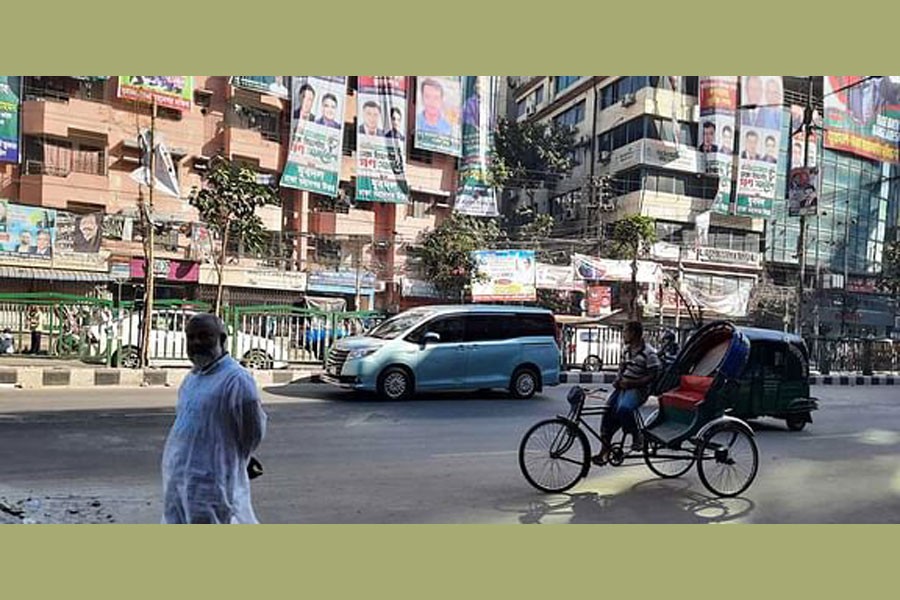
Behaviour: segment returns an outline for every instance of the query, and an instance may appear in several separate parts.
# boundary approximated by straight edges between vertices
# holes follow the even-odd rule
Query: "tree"
[[[885,244],[882,260],[882,270],[877,279],[878,288],[896,299],[900,298],[900,241],[893,241]]]
[[[649,252],[651,244],[656,241],[655,220],[651,217],[634,214],[629,216],[614,223],[612,229],[611,244],[611,253],[614,258],[631,261],[631,297],[629,303],[629,319],[638,319],[637,301],[638,293],[637,277],[638,269],[638,259]]]
[[[209,229],[211,238],[219,239],[220,245],[214,253],[214,262],[217,278],[217,290],[214,308],[215,314],[221,315],[223,299],[224,279],[223,274],[229,239],[239,239],[247,250],[257,252],[264,248],[268,235],[261,219],[255,212],[257,208],[266,205],[280,205],[281,201],[274,188],[257,182],[257,173],[252,169],[221,157],[216,157],[210,166],[203,189],[193,188],[189,198],[190,204],[198,210],[201,219]]]
[[[546,123],[531,121],[521,122],[500,118],[494,137],[494,155],[491,164],[491,176],[493,185],[498,188],[510,185],[523,188],[536,187],[543,182],[560,178],[571,170],[574,165],[573,155],[575,146],[575,129],[555,122]]]
[[[477,266],[472,256],[472,252],[488,248],[503,236],[495,220],[478,218],[454,213],[436,228],[424,234],[421,246],[415,250],[415,254],[421,259],[426,279],[432,283],[439,292],[453,298],[462,298],[465,290],[475,276]]]

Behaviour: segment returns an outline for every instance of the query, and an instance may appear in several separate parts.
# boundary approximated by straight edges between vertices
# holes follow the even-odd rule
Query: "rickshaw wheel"
[[[791,414],[786,417],[786,422],[787,426],[790,431],[798,432],[804,429],[807,423],[808,417],[808,413],[801,413],[799,414]]]
[[[561,418],[556,418],[538,422],[524,435],[519,448],[519,466],[526,480],[536,489],[549,493],[558,493],[568,490],[588,473],[590,462],[590,446],[583,432],[571,423]]]
[[[673,450],[649,440],[645,440],[643,455],[645,463],[653,473],[662,478],[677,478],[688,472],[694,466],[695,458],[693,451],[683,450]],[[663,453],[662,457],[656,456],[659,451]],[[682,453],[681,456],[675,453]]]
[[[746,490],[754,480],[758,469],[758,449],[753,437],[736,424],[725,423],[714,428],[706,434],[697,449],[696,454],[698,473],[702,483],[712,493],[721,497],[732,497],[737,496]]]

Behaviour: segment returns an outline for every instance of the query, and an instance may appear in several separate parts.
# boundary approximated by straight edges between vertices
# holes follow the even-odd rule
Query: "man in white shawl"
[[[186,325],[187,352],[194,367],[184,380],[179,390],[175,421],[168,436],[163,453],[162,466],[164,508],[163,523],[200,524],[258,523],[251,502],[250,485],[247,467],[252,453],[264,437],[267,417],[263,411],[256,385],[251,375],[225,351],[227,334],[222,320],[211,314],[197,314]]]

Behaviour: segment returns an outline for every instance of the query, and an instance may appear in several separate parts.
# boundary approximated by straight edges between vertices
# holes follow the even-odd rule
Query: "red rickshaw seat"
[[[703,402],[707,393],[713,382],[713,377],[687,375],[681,377],[679,388],[664,393],[660,398],[659,402],[661,406],[675,409],[686,410],[695,410],[697,406]]]

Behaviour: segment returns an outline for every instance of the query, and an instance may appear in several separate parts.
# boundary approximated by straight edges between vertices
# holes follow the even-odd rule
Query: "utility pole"
[[[154,258],[155,228],[152,220],[155,178],[155,133],[156,101],[154,97],[151,101],[151,117],[149,134],[148,187],[148,202],[142,206],[141,214],[144,225],[144,234],[143,238],[145,261],[145,279],[144,302],[141,345],[141,367],[149,367],[151,333],[155,285]]]
[[[802,335],[801,326],[805,303],[804,299],[806,264],[806,215],[801,211],[800,218],[800,230],[798,240],[798,252],[800,264],[800,275],[798,285],[798,298],[795,322],[795,333]],[[804,112],[804,169],[809,167],[809,144],[813,113],[812,101],[813,89],[813,76],[807,76],[807,91]],[[817,238],[816,244],[820,243]],[[814,336],[819,333],[814,332]]]

